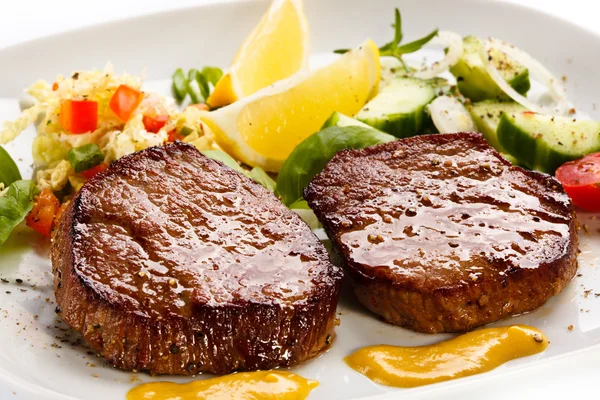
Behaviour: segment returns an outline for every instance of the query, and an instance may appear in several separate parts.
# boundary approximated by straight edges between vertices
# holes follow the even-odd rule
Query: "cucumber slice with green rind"
[[[436,96],[435,89],[425,81],[415,78],[397,78],[381,90],[355,117],[360,121],[380,130],[401,138],[412,136],[422,133],[424,118],[424,109]]]
[[[350,126],[358,126],[371,129],[376,129],[354,118],[349,117],[343,114],[338,112],[334,112],[325,122],[321,129],[324,129],[331,126],[345,127]]]
[[[500,121],[501,117],[504,112],[511,113],[517,113],[527,110],[522,106],[515,102],[503,102],[492,100],[487,100],[475,103],[468,107],[470,113],[478,129],[483,135],[487,142],[493,147],[500,152],[504,152],[505,151],[500,144],[497,137],[497,128]]]
[[[508,97],[492,79],[487,72],[480,57],[479,53],[480,39],[474,36],[468,36],[463,39],[464,51],[462,59],[449,70],[456,77],[459,90],[463,95],[474,101],[479,101],[487,99],[492,99],[509,100]],[[515,61],[508,58],[504,53],[494,50],[491,54],[493,64],[497,68],[504,79],[520,94],[525,94],[530,88],[529,72],[527,68]]]
[[[526,167],[548,173],[552,173],[561,165],[568,161],[580,158],[586,155],[600,150],[600,123],[587,120],[578,120],[566,117],[542,115],[527,111],[518,113],[503,113],[497,131],[498,138],[500,145]]]

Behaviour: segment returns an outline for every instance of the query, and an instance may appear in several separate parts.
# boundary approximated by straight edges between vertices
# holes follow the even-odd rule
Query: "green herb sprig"
[[[412,53],[418,51],[438,34],[438,30],[437,28],[427,35],[414,41],[400,45],[403,38],[402,23],[401,13],[397,7],[395,10],[395,22],[392,26],[395,31],[393,40],[379,48],[380,56],[389,56],[397,58],[404,65],[402,57],[405,54]],[[333,53],[343,54],[351,50],[349,49],[336,49]]]
[[[195,69],[190,69],[187,74],[180,68],[175,71],[172,77],[172,91],[175,98],[181,104],[189,94],[192,104],[197,104],[204,103],[223,74],[223,72],[220,68],[207,66],[201,70]]]

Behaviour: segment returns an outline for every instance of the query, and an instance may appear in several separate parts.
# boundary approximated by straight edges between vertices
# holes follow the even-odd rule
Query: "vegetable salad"
[[[142,79],[128,74],[116,75],[109,64],[104,71],[75,72],[69,77],[59,76],[53,84],[38,80],[27,91],[36,101],[32,107],[24,111],[18,120],[6,123],[0,135],[0,143],[5,143],[15,138],[21,131],[41,117],[33,147],[34,160],[37,170],[34,180],[38,189],[49,188],[54,192],[62,190],[68,185],[76,192],[91,174],[85,172],[100,164],[108,164],[124,155],[166,142],[173,139],[182,133],[193,134],[189,139],[202,149],[213,148],[213,138],[205,136],[200,119],[201,110],[193,108],[180,112],[173,101],[155,93],[142,92]]]
[[[261,21],[261,35],[249,36],[226,73],[215,67],[175,71],[172,77],[172,98],[142,91],[142,78],[126,74],[117,75],[110,64],[102,71],[82,71],[58,77],[52,84],[39,80],[26,91],[36,100],[17,120],[6,122],[0,134],[0,145],[13,140],[28,126],[37,122],[37,134],[32,148],[36,170],[32,181],[22,180],[14,162],[0,146],[0,161],[7,166],[0,171],[0,245],[22,219],[39,232],[48,236],[69,199],[86,181],[126,154],[179,139],[194,145],[206,156],[218,160],[266,187],[314,227],[319,224],[301,196],[304,188],[338,150],[360,148],[416,135],[478,130],[490,144],[514,164],[552,174],[558,169],[557,177],[565,184],[576,205],[595,210],[598,203],[598,157],[574,164],[567,163],[600,150],[600,123],[577,117],[559,81],[539,62],[517,47],[498,39],[467,36],[435,29],[420,39],[404,44],[400,10],[395,11],[393,39],[379,48],[369,39],[356,49],[333,50],[342,56],[332,64],[317,71],[306,71],[308,32],[303,22],[291,33],[292,26],[267,19]],[[402,56],[435,44],[444,51],[441,61],[411,65]],[[527,96],[533,79],[546,87],[553,104],[539,104]],[[293,14],[287,17],[304,21],[300,6],[270,11]],[[293,45],[285,45],[287,57],[281,58],[277,41],[286,36]],[[288,74],[286,78],[272,83],[269,74]],[[245,96],[243,87],[252,87],[252,93]],[[261,82],[270,82],[266,87],[255,87]],[[297,113],[311,109],[311,116]],[[207,103],[221,107],[212,111]]]
[[[8,232],[24,218],[23,212],[31,212],[35,216],[27,219],[27,223],[43,234],[48,235],[59,214],[60,204],[68,200],[87,180],[107,168],[110,163],[128,154],[179,139],[190,143],[202,150],[217,149],[212,132],[204,128],[200,116],[208,109],[202,105],[193,105],[180,110],[173,99],[154,93],[142,91],[142,78],[126,74],[116,75],[110,63],[103,71],[77,71],[67,77],[59,75],[53,83],[38,81],[26,90],[34,100],[33,105],[25,110],[17,120],[5,122],[0,134],[0,143],[6,143],[14,139],[31,124],[37,123],[37,133],[32,148],[35,171],[32,181],[19,181],[18,170],[9,155],[2,149],[0,156],[2,164],[11,167],[2,172],[1,188],[4,202],[12,200],[7,209],[12,209],[10,220],[15,223],[1,223]],[[37,203],[27,205],[25,199],[31,200],[35,195],[38,199]],[[7,239],[0,235],[0,243]],[[53,206],[44,207],[44,202]]]

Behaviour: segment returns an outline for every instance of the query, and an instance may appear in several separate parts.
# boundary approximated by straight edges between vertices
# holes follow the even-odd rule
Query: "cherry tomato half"
[[[594,153],[577,160],[566,163],[557,169],[555,174],[556,178],[560,181],[575,205],[585,210],[595,212],[600,212],[600,153]]]

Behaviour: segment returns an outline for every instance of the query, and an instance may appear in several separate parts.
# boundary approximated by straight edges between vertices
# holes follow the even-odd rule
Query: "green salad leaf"
[[[258,167],[254,167],[251,171],[249,171],[246,175],[269,190],[273,192],[276,190],[276,183],[262,168]]]
[[[223,151],[219,150],[202,150],[201,153],[205,156],[212,159],[219,161],[238,172],[245,174],[245,170],[229,155]]]
[[[244,169],[229,155],[223,151],[219,150],[202,150],[201,153],[207,157],[221,162],[227,166],[239,172],[252,179],[266,188],[271,191],[275,191],[276,183],[262,168],[256,167],[249,171]]]
[[[280,170],[277,182],[277,190],[284,204],[289,205],[302,198],[302,191],[316,174],[323,170],[328,161],[339,151],[343,149],[358,149],[381,143],[386,143],[396,140],[395,137],[377,130],[360,126],[349,126],[343,127],[333,126],[324,129],[308,137],[295,148],[286,160]]]
[[[309,207],[307,203],[304,199],[299,199],[290,205],[289,208],[300,216],[312,230],[317,229],[322,227],[318,219],[314,213]]]
[[[15,162],[4,148],[0,145],[0,183],[7,187],[12,183],[16,181],[21,179],[21,175],[17,166]]]
[[[0,198],[0,245],[5,242],[14,228],[23,221],[32,208],[36,191],[35,186],[31,180],[19,180],[10,184],[7,191]]]
[[[395,22],[392,26],[394,29],[394,37],[392,41],[385,44],[379,48],[380,56],[389,56],[397,58],[404,66],[407,69],[402,58],[402,55],[415,52],[422,48],[426,44],[438,34],[438,30],[437,28],[424,37],[408,43],[401,45],[400,44],[403,38],[402,25],[402,20],[400,12],[397,7],[395,10]],[[351,49],[339,49],[334,51],[334,53],[343,54],[349,51]]]

